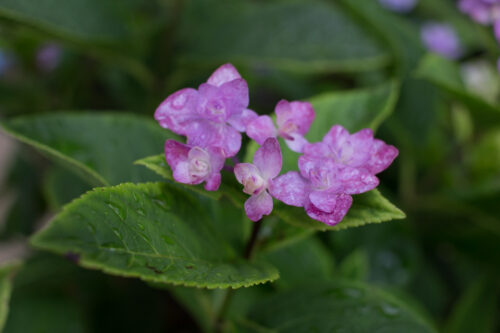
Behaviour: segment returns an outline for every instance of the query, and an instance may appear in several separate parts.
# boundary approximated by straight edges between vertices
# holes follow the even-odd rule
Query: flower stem
[[[233,288],[226,288],[224,298],[215,318],[215,332],[222,332],[223,326],[223,320],[229,307],[232,298],[233,292]],[[254,254],[259,233],[263,222],[261,221],[253,224],[252,233],[246,245],[244,253],[244,259],[250,260]]]

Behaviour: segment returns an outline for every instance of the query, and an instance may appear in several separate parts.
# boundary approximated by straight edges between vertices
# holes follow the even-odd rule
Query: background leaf
[[[0,331],[1,333],[4,326],[8,316],[9,312],[9,303],[11,295],[12,289],[12,282],[13,274],[19,269],[20,263],[11,263],[0,267]]]
[[[388,59],[387,53],[370,34],[359,27],[335,2],[317,1],[303,2],[299,1],[266,3],[253,3],[241,1],[193,1],[188,3],[181,30],[182,51],[181,61],[216,63],[230,61],[235,63],[264,64],[297,71],[319,72],[330,71],[356,71],[372,69],[385,65]]]
[[[154,154],[163,150],[164,141],[174,135],[158,126],[153,120],[125,113],[83,113],[58,113],[36,116],[22,117],[6,120],[2,123],[4,130],[9,134],[21,141],[33,147],[78,172],[94,185],[101,185],[116,184],[127,181],[145,181],[154,179],[151,173],[140,167],[132,165],[134,161],[142,157]]]
[[[129,277],[138,277],[147,281],[213,288],[236,288],[271,281],[278,278],[278,273],[275,268],[264,262],[255,262],[251,263],[244,261],[217,231],[212,228],[208,220],[207,212],[203,211],[197,200],[186,192],[167,184],[155,183],[146,184],[123,184],[115,187],[95,189],[65,207],[63,211],[52,221],[48,227],[32,238],[34,246],[60,253],[77,253],[80,257],[79,261],[82,266],[89,268],[100,269],[107,273]]]

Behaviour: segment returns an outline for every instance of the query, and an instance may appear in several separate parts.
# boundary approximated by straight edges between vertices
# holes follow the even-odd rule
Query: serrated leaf
[[[2,126],[7,133],[54,159],[65,164],[83,176],[94,185],[103,185],[116,184],[127,181],[144,181],[153,180],[151,173],[138,166],[134,166],[133,162],[139,158],[162,151],[164,141],[174,135],[158,126],[154,121],[147,118],[125,113],[95,113],[81,112],[79,113],[59,113],[15,118],[3,121]]]
[[[395,219],[403,219],[407,216],[399,209],[382,196],[377,189],[358,195],[353,196],[353,203],[347,214],[341,222],[333,227],[312,219],[308,217],[303,208],[281,205],[275,207],[276,214],[285,221],[295,225],[316,230],[325,231],[336,231],[349,228],[361,226],[372,223],[377,223],[386,222]]]
[[[480,97],[466,90],[463,84],[460,74],[458,66],[455,62],[448,60],[433,54],[428,54],[422,60],[417,69],[415,74],[417,77],[428,81],[445,91],[456,100],[464,104],[471,111],[471,115],[476,125],[487,128],[496,125],[500,124],[500,109],[497,105],[493,105]]]
[[[0,331],[1,333],[6,322],[9,311],[9,303],[11,295],[12,289],[12,282],[13,274],[20,268],[20,263],[11,263],[0,267]]]
[[[297,1],[288,2],[254,3],[239,1],[209,1],[207,2],[190,2],[185,11],[181,28],[181,40],[183,44],[182,61],[216,63],[228,61],[247,64],[260,63],[291,70],[308,72],[343,71],[355,71],[368,70],[386,65],[389,59],[386,52],[370,34],[369,30],[364,30],[334,2],[318,1],[303,2]]]
[[[96,189],[67,205],[48,227],[34,236],[32,242],[34,246],[59,253],[75,253],[80,256],[79,263],[84,267],[102,270],[107,273],[128,277],[137,277],[146,281],[198,287],[217,288],[235,288],[268,282],[278,278],[278,272],[274,267],[264,262],[256,261],[251,263],[243,260],[218,232],[212,228],[207,212],[203,210],[197,199],[185,191],[166,183],[148,183],[146,184],[123,184],[113,187]]]
[[[304,285],[283,293],[272,296],[266,300],[256,303],[247,318],[262,328],[253,332],[264,332],[263,328],[282,333],[321,332],[333,332],[338,331],[355,332],[435,332],[434,328],[422,317],[415,312],[407,305],[392,295],[369,285],[358,283],[339,281],[330,283]]]

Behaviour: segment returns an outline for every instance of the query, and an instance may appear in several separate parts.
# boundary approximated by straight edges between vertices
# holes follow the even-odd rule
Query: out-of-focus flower
[[[416,0],[379,0],[379,3],[384,7],[392,11],[399,12],[403,13],[411,11],[416,5],[418,1]]]
[[[220,172],[224,164],[225,158],[221,149],[214,147],[210,147],[205,149],[197,146],[191,146],[180,143],[174,140],[167,140],[165,143],[165,154],[166,160],[172,170],[174,179],[178,182],[188,184],[198,184],[205,182],[205,189],[208,191],[214,191],[219,188],[221,181],[221,176]]]
[[[225,64],[218,68],[209,78],[206,83],[201,84],[198,89],[188,88],[177,91],[160,104],[155,113],[155,118],[163,128],[167,128],[178,134],[187,136],[187,145],[205,147],[220,147],[226,157],[234,156],[239,151],[241,144],[241,135],[238,131],[245,131],[247,123],[257,117],[256,113],[247,109],[249,102],[248,87],[246,82],[231,64]]]
[[[50,72],[54,70],[60,63],[62,55],[62,50],[59,45],[52,43],[48,43],[50,44],[46,44],[39,48],[36,54],[36,63],[38,68],[42,71],[46,72]]]
[[[465,62],[460,68],[461,77],[468,91],[469,91],[493,103],[496,101],[500,91],[500,82],[496,66],[494,66],[486,60],[474,60],[476,61]]]
[[[256,152],[253,159],[253,164],[247,163],[240,163],[235,165],[234,171],[238,182],[244,185],[243,191],[252,196],[244,203],[245,211],[250,220],[254,221],[258,221],[265,215],[269,215],[273,208],[273,200],[268,190],[274,178],[280,173],[282,166],[282,156],[279,143],[276,138],[268,138]]]
[[[277,130],[272,120],[268,115],[261,116],[249,123],[247,127],[247,135],[261,145],[267,138],[279,136],[284,138],[286,143],[290,149],[296,152],[302,152],[303,147],[308,141],[303,137],[308,131],[314,119],[315,115],[312,105],[307,102],[300,102],[296,101],[290,102],[282,99],[275,107]]]
[[[450,25],[442,23],[431,22],[423,25],[421,29],[421,37],[422,41],[428,50],[439,54],[450,59],[455,59],[461,56],[463,51],[460,41],[454,29]]]
[[[304,154],[299,157],[299,167],[300,173],[290,172],[275,179],[271,186],[271,195],[289,205],[303,207],[310,217],[329,225],[334,225],[341,221],[352,204],[351,194],[363,193],[376,187],[379,182],[375,174],[384,170],[391,164],[398,154],[398,150],[394,147],[386,144],[382,140],[374,139],[371,129],[364,129],[351,135],[341,125],[335,125],[325,136],[322,142],[307,144],[304,148]]]
[[[487,25],[492,24],[496,21],[500,19],[500,0],[459,0],[458,5],[459,9],[464,13],[468,15],[475,21],[482,24]]]

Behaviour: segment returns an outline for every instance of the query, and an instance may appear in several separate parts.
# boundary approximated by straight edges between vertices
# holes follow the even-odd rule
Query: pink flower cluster
[[[243,191],[251,196],[244,204],[246,215],[253,221],[258,221],[265,215],[269,215],[273,208],[273,197],[289,205],[303,207],[310,217],[332,226],[341,221],[352,204],[352,195],[369,191],[380,183],[375,175],[388,167],[399,153],[396,148],[374,138],[371,129],[364,129],[351,135],[340,125],[334,125],[321,142],[309,143],[304,137],[313,122],[315,115],[311,103],[281,100],[276,106],[276,126],[269,115],[259,116],[248,108],[249,101],[247,84],[231,64],[225,64],[217,69],[198,89],[186,88],[172,94],[156,109],[155,118],[161,126],[188,138],[186,144],[168,139],[165,144],[165,158],[173,172],[173,178],[180,183],[191,184],[205,183],[205,190],[216,191],[221,183],[221,171],[227,158],[235,156],[241,148],[241,131],[261,145],[254,155],[253,163],[239,163],[234,166],[235,178],[244,186]],[[302,154],[299,158],[299,172],[292,171],[280,176],[282,165],[282,153],[277,137],[282,137],[290,149]]]

